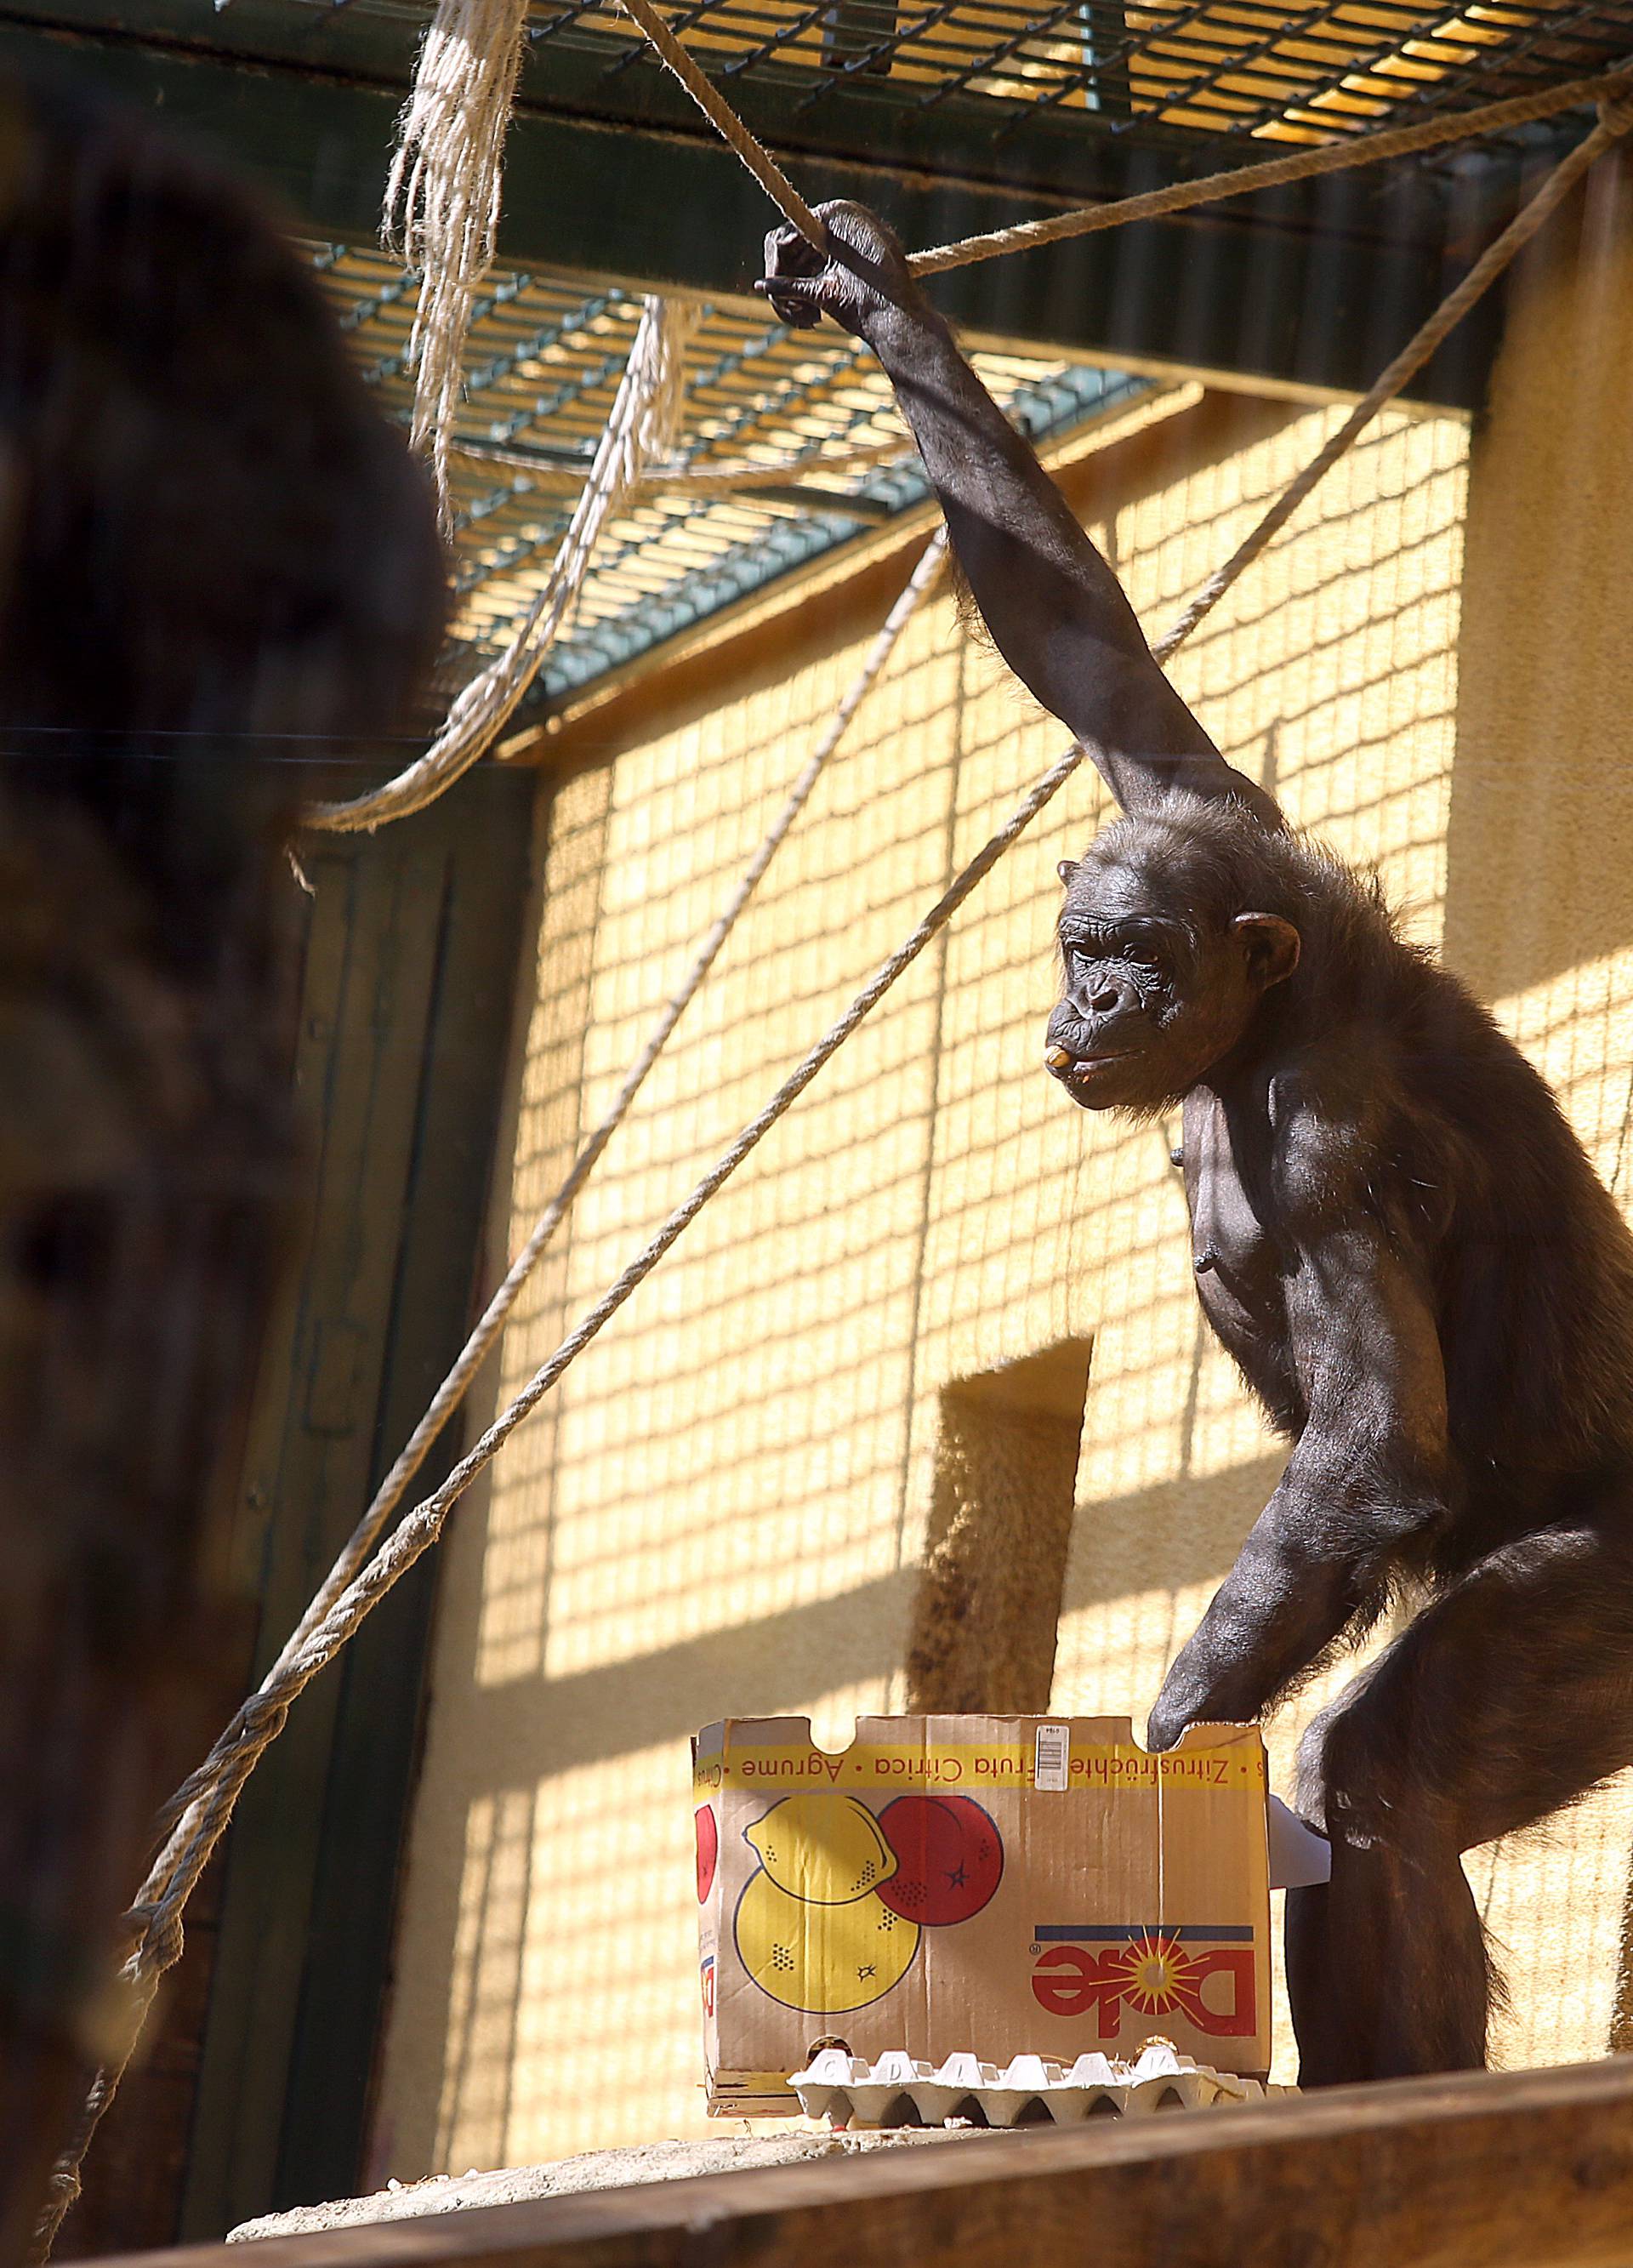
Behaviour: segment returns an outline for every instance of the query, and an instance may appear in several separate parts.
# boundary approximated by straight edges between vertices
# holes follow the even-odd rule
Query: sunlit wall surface
[[[1280,1455],[1199,1324],[1169,1137],[1076,1112],[1040,1069],[1061,857],[1080,850],[1105,808],[1086,775],[1017,847],[521,1432],[449,1541],[425,1771],[408,1878],[375,2157],[379,2176],[550,2158],[591,2146],[702,2131],[686,1735],[717,1714],[802,1712],[842,1740],[857,1710],[899,1707],[945,1387],[1069,1339],[1092,1344],[1054,1705],[1142,1714],[1279,1470]],[[1618,641],[1633,558],[1633,261],[1616,250],[1607,184],[1588,213],[1579,273],[1534,271],[1474,458],[1462,420],[1386,415],[1175,663],[1174,675],[1222,747],[1349,858],[1374,862],[1416,936],[1445,946],[1550,1075],[1607,1175],[1622,1162],[1633,1060],[1633,742]],[[917,621],[547,1263],[505,1344],[502,1393],[521,1382],[838,1011],[1062,742],[943,599]],[[714,704],[604,748],[557,795],[521,1089],[510,1241],[519,1241],[596,1117],[866,650],[864,631],[720,688]],[[1155,631],[1332,429],[1336,410],[1211,401],[1159,420],[1076,476],[1087,519]],[[1472,1854],[1468,1867],[1514,1987],[1498,2048],[1510,2063],[1598,2053],[1612,2033],[1632,1816],[1618,1784],[1530,1843]],[[1293,1738],[1332,1676],[1277,1720],[1272,1749],[1284,1780]]]

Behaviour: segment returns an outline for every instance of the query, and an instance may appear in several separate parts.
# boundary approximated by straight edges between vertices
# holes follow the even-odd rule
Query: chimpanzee
[[[1376,885],[1291,828],[1271,799],[1225,760],[1154,661],[1118,583],[915,283],[889,229],[860,206],[828,204],[827,256],[786,229],[768,239],[766,292],[784,320],[809,326],[825,311],[872,347],[891,379],[943,506],[963,572],[1004,659],[1085,747],[1126,814],[1062,868],[1063,993],[1048,1022],[1047,1066],[1077,1104],[1147,1116],[1180,1104],[1196,1286],[1208,1320],[1292,1450],[1281,1481],[1159,1693],[1147,1738],[1166,1749],[1190,1721],[1259,1717],[1403,1588],[1427,1600],[1404,1632],[1317,1719],[1300,1749],[1300,1805],[1333,1841],[1331,1884],[1288,1893],[1288,1980],[1306,2085],[1482,2066],[1492,1980],[1461,1853],[1553,1812],[1633,1758],[1633,1240],[1541,1079],[1455,977],[1401,938]]]
[[[308,264],[246,192],[145,123],[69,84],[0,71],[0,2261],[21,2257],[50,2166],[118,2015],[107,1993],[119,1906],[141,1879],[153,1814],[240,1691],[254,1630],[236,1588],[244,1425],[301,1182],[291,1090],[294,991],[301,945],[283,846],[303,797],[335,783],[322,771],[409,721],[446,612],[445,573],[428,487],[369,396]],[[136,2183],[141,2213],[166,2192],[163,2175]]]

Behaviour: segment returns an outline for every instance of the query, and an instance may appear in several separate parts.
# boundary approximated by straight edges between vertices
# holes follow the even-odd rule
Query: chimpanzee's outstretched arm
[[[961,566],[997,645],[1014,672],[1081,741],[1126,811],[1149,810],[1177,788],[1204,796],[1235,796],[1275,826],[1282,818],[1271,798],[1226,762],[1155,661],[1122,588],[1027,445],[995,404],[908,270],[894,234],[863,206],[835,202],[820,208],[832,246],[826,260],[791,229],[776,231],[766,239],[767,294],[783,320],[808,326],[824,311],[872,346],[891,380],[941,502]]]
[[[1289,1341],[1308,1418],[1281,1481],[1195,1633],[1173,1664],[1148,1726],[1149,1745],[1167,1748],[1193,1720],[1240,1721],[1261,1716],[1354,1619],[1377,1611],[1402,1549],[1442,1521],[1452,1486],[1443,1363],[1434,1320],[1407,1256],[1394,1248],[1381,1226],[1335,1225],[1313,1238],[1295,1233],[1296,1258],[1286,1285]]]

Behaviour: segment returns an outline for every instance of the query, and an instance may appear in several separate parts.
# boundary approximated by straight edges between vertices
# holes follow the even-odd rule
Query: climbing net
[[[34,2259],[48,2258],[58,2228],[80,2191],[83,2162],[151,2010],[161,1976],[181,1955],[183,1913],[267,1747],[278,1736],[295,1698],[349,1641],[406,1571],[437,1542],[456,1502],[1084,762],[1086,751],[1069,747],[1041,777],[445,1479],[387,1530],[424,1458],[491,1351],[526,1281],[622,1120],[910,622],[937,582],[946,554],[945,528],[926,548],[826,731],[594,1130],[590,1135],[327,1576],[256,1690],[174,1796],[160,1819],[161,1848],[125,1918],[131,1945],[121,1969],[129,2018],[122,2049],[96,2075],[36,2231]],[[1597,119],[1151,649],[1167,660],[1273,538],[1376,416],[1420,370],[1607,148],[1633,127],[1633,71],[1580,82],[912,255],[923,273],[1335,168],[1489,133],[1594,101]],[[684,330],[661,303],[650,302],[567,545],[529,622],[554,623],[570,605],[597,530],[673,437]],[[497,129],[450,109],[442,47],[428,40],[438,100],[424,114],[474,176],[455,195],[422,146],[393,180],[442,214],[441,257],[481,262],[497,211],[497,173],[484,187],[482,166],[497,166],[507,94]],[[512,713],[526,640],[513,643],[420,762],[375,795],[315,814],[315,824],[371,827],[430,802],[480,754],[489,713]],[[820,246],[827,240],[817,219],[646,0],[621,0],[660,55],[717,126],[787,219]],[[438,25],[479,9],[490,41],[523,0],[445,0]],[[445,364],[422,430],[426,438],[451,400]],[[479,101],[491,108],[494,85],[484,73]],[[443,293],[457,327],[460,292]]]

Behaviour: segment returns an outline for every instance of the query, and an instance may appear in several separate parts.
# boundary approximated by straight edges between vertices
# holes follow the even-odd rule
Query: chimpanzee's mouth
[[[1062,1047],[1055,1046],[1046,1051],[1045,1066],[1068,1086],[1087,1080],[1098,1071],[1129,1057],[1136,1052],[1134,1049],[1107,1049],[1090,1055],[1078,1056]]]

